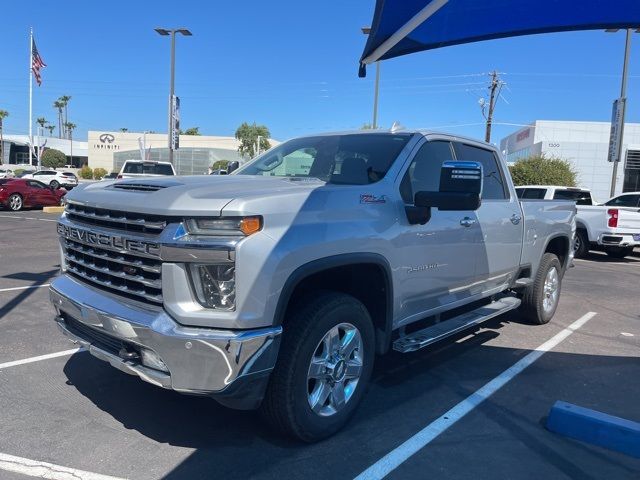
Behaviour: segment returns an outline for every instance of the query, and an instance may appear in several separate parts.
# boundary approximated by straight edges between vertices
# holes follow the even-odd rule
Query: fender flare
[[[385,324],[383,332],[376,328],[376,350],[380,353],[385,353],[389,348],[393,323],[393,284],[390,266],[386,258],[379,254],[373,253],[346,253],[317,259],[300,266],[289,275],[280,293],[274,315],[274,325],[279,325],[283,323],[286,311],[295,288],[303,281],[310,276],[332,268],[362,264],[373,264],[381,268],[385,282],[386,298]]]

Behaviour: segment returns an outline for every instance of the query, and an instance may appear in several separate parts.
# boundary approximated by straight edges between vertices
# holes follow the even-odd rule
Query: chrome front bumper
[[[264,393],[269,375],[275,364],[282,331],[280,326],[253,330],[235,331],[188,327],[176,323],[164,310],[133,302],[125,302],[121,299],[90,287],[66,275],[62,275],[53,281],[50,288],[50,298],[57,311],[56,322],[65,335],[88,350],[94,356],[129,374],[137,375],[142,379],[157,386],[185,393],[211,395],[225,405],[237,408],[254,408],[258,406]],[[143,365],[139,354],[142,349],[150,350],[159,356],[167,367],[168,372]],[[119,352],[114,345],[124,346]]]

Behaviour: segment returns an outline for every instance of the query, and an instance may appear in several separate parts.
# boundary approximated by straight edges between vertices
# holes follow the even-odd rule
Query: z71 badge
[[[363,204],[382,204],[386,203],[387,199],[388,198],[384,195],[377,196],[370,194],[361,194],[360,197],[360,203]]]

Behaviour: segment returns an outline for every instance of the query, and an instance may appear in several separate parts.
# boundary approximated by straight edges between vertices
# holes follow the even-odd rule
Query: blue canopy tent
[[[360,61],[360,76],[366,76],[366,65],[374,62],[421,51],[459,44],[520,35],[577,30],[640,28],[640,0],[377,0],[370,33]]]

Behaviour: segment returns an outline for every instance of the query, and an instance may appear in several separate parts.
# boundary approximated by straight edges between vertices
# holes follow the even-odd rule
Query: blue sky
[[[71,95],[69,119],[78,125],[74,138],[85,139],[87,130],[115,130],[123,126],[132,131],[166,131],[169,61],[169,40],[154,33],[153,27],[187,26],[195,36],[177,38],[176,92],[181,98],[182,127],[199,126],[202,134],[231,135],[242,121],[267,124],[274,138],[283,139],[314,132],[357,128],[371,120],[373,92],[373,68],[366,79],[357,78],[358,61],[366,39],[359,28],[371,22],[374,0],[277,1],[193,2],[94,1],[21,2],[6,0],[3,5],[3,28],[0,46],[0,108],[11,112],[5,123],[5,133],[25,133],[28,128],[28,30],[32,25],[38,47],[45,62],[42,87],[34,87],[34,117],[43,116],[55,123],[54,99],[64,94]],[[484,125],[477,99],[486,94],[489,71],[497,69],[507,83],[496,110],[493,142],[519,127],[499,124],[523,124],[538,119],[556,119],[610,121],[612,100],[618,96],[625,34],[598,31],[527,36],[445,48],[386,61],[382,63],[379,123],[387,128],[396,120],[408,127],[433,128],[483,138]],[[628,97],[628,121],[640,122],[640,34],[636,34],[632,53]]]

